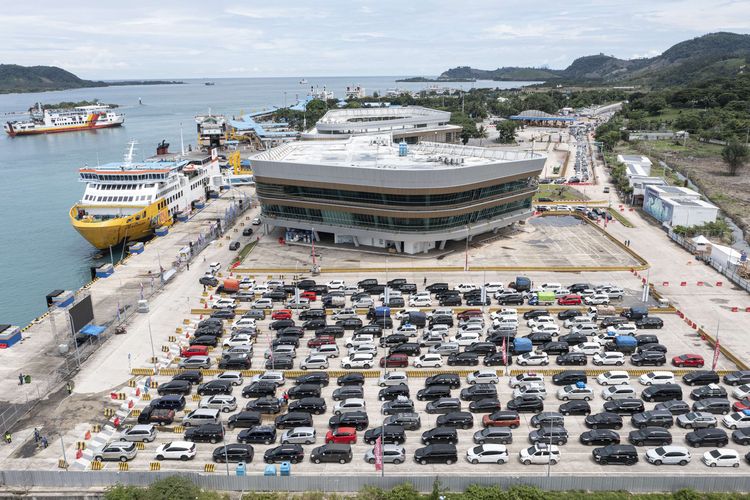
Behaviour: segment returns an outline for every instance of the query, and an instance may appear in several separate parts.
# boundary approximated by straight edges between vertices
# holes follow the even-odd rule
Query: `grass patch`
[[[244,246],[240,251],[237,256],[233,259],[232,264],[242,262],[245,258],[252,250],[256,246],[257,241],[252,241],[252,242]]]
[[[614,219],[615,219],[619,222],[625,227],[631,228],[635,227],[619,210],[612,208],[607,209]]]
[[[560,201],[584,199],[589,199],[583,193],[567,185],[543,184],[538,186],[538,191],[533,200],[537,202],[540,197],[552,199],[554,201]]]

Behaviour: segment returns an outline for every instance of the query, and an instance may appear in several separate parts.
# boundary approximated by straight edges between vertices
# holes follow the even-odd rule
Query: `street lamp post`
[[[153,338],[151,325],[150,320],[150,311],[147,315],[147,322],[150,341],[151,350],[152,354],[152,360],[154,367],[154,373],[156,376],[157,372],[157,360],[155,354]]]

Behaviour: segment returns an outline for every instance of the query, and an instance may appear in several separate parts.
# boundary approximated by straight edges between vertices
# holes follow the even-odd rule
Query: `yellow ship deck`
[[[72,207],[69,213],[71,224],[86,240],[98,249],[105,249],[119,244],[124,241],[139,240],[151,236],[155,228],[160,226],[171,225],[173,221],[167,211],[165,202],[160,200],[153,203],[134,214],[102,220],[85,214],[88,208],[132,208],[132,206],[114,205],[95,205],[77,204]]]

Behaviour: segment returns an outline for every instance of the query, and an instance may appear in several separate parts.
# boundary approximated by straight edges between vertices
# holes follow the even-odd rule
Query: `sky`
[[[38,0],[15,3],[0,16],[0,31],[4,37],[0,49],[0,62],[27,65],[56,65],[89,79],[311,76],[434,76],[454,66],[467,65],[485,70],[505,66],[566,67],[577,57],[600,53],[624,58],[651,57],[684,40],[714,31],[750,32],[750,1],[716,0],[538,0],[532,3],[527,0],[376,0],[259,1],[237,0],[130,0],[126,2],[69,0]]]

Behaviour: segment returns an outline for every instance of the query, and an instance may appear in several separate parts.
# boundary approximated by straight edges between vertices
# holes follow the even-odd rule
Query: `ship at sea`
[[[168,152],[168,144],[162,142],[157,149],[157,155],[142,162],[133,162],[135,146],[134,140],[129,146],[123,161],[79,169],[80,181],[87,184],[82,199],[71,208],[69,213],[71,224],[85,239],[98,249],[106,249],[121,243],[145,239],[152,236],[156,228],[170,226],[180,214],[189,215],[196,205],[206,200],[211,191],[219,191],[223,182],[217,154],[194,152],[187,154],[172,154]]]
[[[76,107],[71,109],[42,109],[40,105],[30,112],[30,119],[22,121],[9,121],[4,124],[4,130],[11,136],[31,135],[97,129],[121,126],[124,122],[124,115],[116,113],[109,105],[93,105]]]

